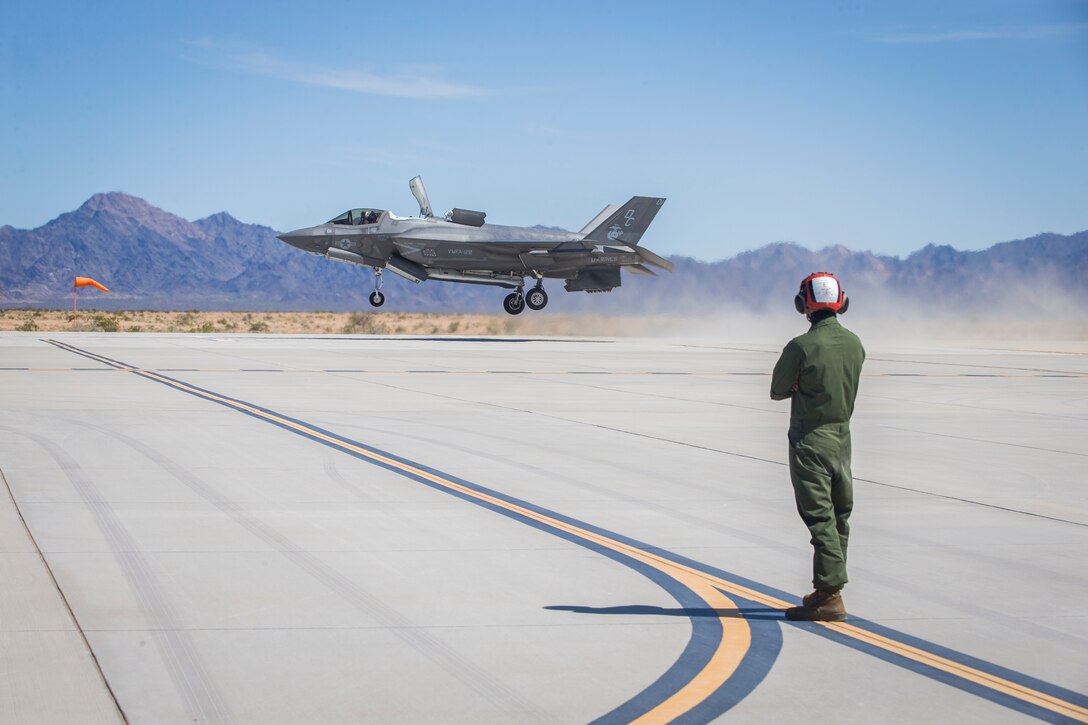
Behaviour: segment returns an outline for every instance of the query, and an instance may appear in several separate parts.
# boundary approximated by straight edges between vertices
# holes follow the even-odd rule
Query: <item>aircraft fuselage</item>
[[[469,227],[437,219],[393,218],[384,213],[379,223],[363,226],[328,224],[298,230],[279,236],[283,240],[305,251],[329,257],[329,250],[343,250],[362,257],[368,266],[383,267],[393,253],[425,268],[432,267],[457,270],[520,271],[526,274],[561,278],[586,266],[619,266],[640,264],[637,254],[599,245],[587,250],[580,242],[582,234],[487,224],[480,227]]]

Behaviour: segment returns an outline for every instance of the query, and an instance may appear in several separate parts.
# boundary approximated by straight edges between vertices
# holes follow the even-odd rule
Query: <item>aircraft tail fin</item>
[[[609,204],[593,219],[582,228],[579,233],[585,236],[606,220],[620,208],[617,204]]]
[[[615,210],[586,234],[583,240],[594,244],[619,244],[635,247],[665,201],[664,198],[636,196]],[[609,210],[607,206],[605,211],[598,215],[598,219]]]

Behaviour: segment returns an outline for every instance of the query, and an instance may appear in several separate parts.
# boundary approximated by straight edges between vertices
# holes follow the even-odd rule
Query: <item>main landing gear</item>
[[[372,306],[376,308],[382,306],[385,301],[385,297],[381,290],[383,279],[382,275],[383,269],[376,267],[374,268],[375,276],[375,290],[369,296],[369,301]]]
[[[515,315],[519,314],[525,309],[525,300],[523,294],[519,290],[506,296],[503,302],[503,307],[508,314]]]
[[[548,296],[539,280],[536,285],[527,293],[523,293],[523,288],[519,287],[516,291],[506,296],[503,303],[503,307],[508,314],[515,315],[519,314],[527,307],[533,310],[541,310],[548,304]]]
[[[548,296],[542,285],[538,284],[525,295],[525,303],[531,310],[541,310],[548,304]]]

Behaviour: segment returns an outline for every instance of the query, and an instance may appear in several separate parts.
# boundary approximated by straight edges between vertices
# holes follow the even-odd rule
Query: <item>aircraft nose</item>
[[[308,248],[313,237],[312,228],[301,228],[296,230],[277,235],[277,238],[284,242],[301,249],[308,249]]]

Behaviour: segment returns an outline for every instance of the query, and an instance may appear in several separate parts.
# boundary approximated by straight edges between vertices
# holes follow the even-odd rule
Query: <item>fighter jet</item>
[[[408,184],[420,207],[419,217],[400,217],[389,211],[364,207],[350,210],[322,224],[279,235],[279,239],[302,250],[331,259],[374,269],[374,290],[368,299],[375,308],[385,304],[381,276],[386,269],[417,284],[429,280],[489,285],[514,290],[504,298],[503,307],[511,315],[519,314],[526,308],[542,310],[549,300],[542,283],[545,278],[563,279],[567,292],[607,292],[621,285],[621,267],[638,274],[655,274],[646,264],[672,272],[673,263],[638,245],[642,236],[666,199],[634,196],[624,205],[608,205],[578,233],[545,229],[485,224],[486,213],[454,207],[441,218],[434,217],[421,177],[416,176]],[[534,285],[525,293],[526,278]]]

